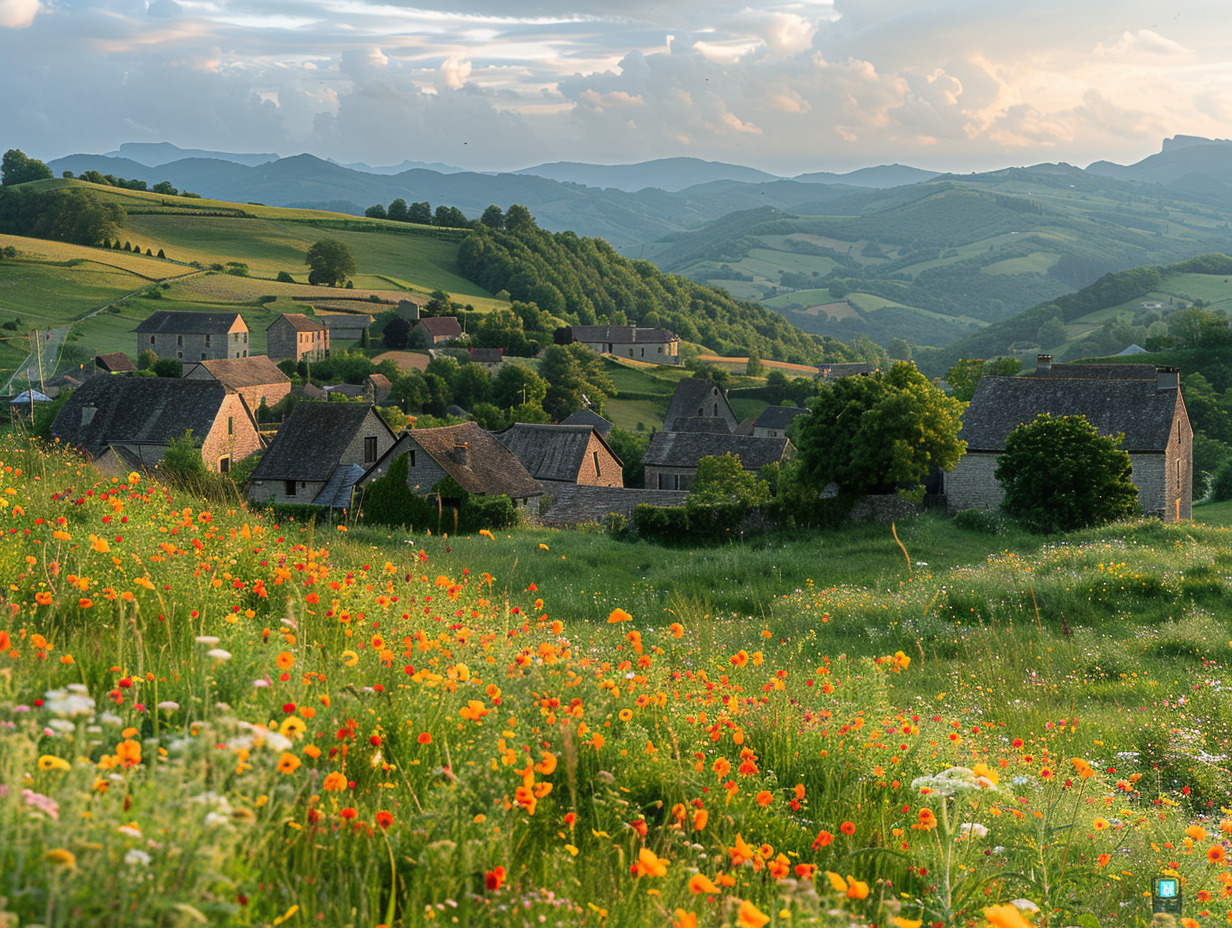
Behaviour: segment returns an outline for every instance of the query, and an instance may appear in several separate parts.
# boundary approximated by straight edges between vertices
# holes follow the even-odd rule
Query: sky
[[[1130,164],[1159,150],[1162,139],[1178,134],[1232,137],[1232,29],[1226,28],[1226,3],[1209,0],[783,0],[589,0],[0,0],[0,145],[46,160],[76,152],[107,153],[125,142],[170,142],[182,147],[241,152],[310,153],[348,163],[442,162],[474,170],[511,170],[557,160],[621,165],[677,155],[742,164],[787,176],[892,163],[959,172],[1059,161],[1082,166],[1101,159]]]

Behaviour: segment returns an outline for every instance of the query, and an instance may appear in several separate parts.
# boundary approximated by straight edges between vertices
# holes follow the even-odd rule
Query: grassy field
[[[47,926],[235,924],[689,926],[1148,925],[1152,879],[1167,873],[1183,881],[1185,928],[1225,919],[1232,715],[1226,705],[1232,553],[1227,529],[1138,521],[1060,537],[966,534],[940,518],[794,534],[706,549],[663,549],[587,533],[521,529],[470,537],[302,525],[167,492],[142,477],[107,480],[71,458],[19,444],[0,450],[8,542],[0,551],[7,605],[0,622],[0,882],[6,921]],[[1012,900],[1038,911],[1026,922]]]

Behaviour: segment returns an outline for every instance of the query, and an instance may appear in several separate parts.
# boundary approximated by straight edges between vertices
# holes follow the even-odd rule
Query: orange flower
[[[721,892],[720,888],[712,881],[704,875],[699,873],[690,878],[688,885],[689,891],[693,894],[716,894]]]
[[[1031,924],[1013,904],[1004,904],[991,906],[983,910],[984,916],[994,928],[1032,928]]]
[[[833,834],[824,829],[819,832],[812,845],[815,850],[828,846],[833,842],[834,838]]]
[[[1097,830],[1101,831],[1110,827],[1110,822],[1102,817],[1097,817],[1093,823],[1093,827]]]
[[[695,913],[687,912],[682,909],[676,909],[672,924],[672,928],[698,928],[697,917]]]
[[[1102,868],[1108,865],[1111,861],[1111,855],[1107,853],[1101,853],[1097,859],[1097,866]]]
[[[731,771],[731,763],[722,757],[718,757],[713,764],[713,770],[720,779],[726,776]]]
[[[427,732],[421,732],[417,738],[418,744],[425,745],[432,743],[432,736]]]
[[[292,667],[295,662],[295,656],[288,651],[283,650],[276,657],[277,666],[281,669],[286,670]]]
[[[840,831],[845,835],[850,836],[855,833],[856,827],[852,821],[845,821],[840,826]]]
[[[917,830],[930,831],[937,827],[937,821],[934,813],[928,808],[922,808],[918,814],[918,822],[911,827]]]
[[[774,796],[770,791],[762,790],[754,797],[758,805],[764,808],[774,801]]]
[[[485,874],[485,887],[490,891],[498,891],[503,885],[506,878],[506,872],[504,866],[497,866],[494,870],[490,871]]]
[[[849,878],[847,893],[848,898],[856,900],[862,900],[868,897],[869,891],[869,887],[867,883]]]
[[[326,791],[335,792],[339,792],[345,790],[348,786],[348,782],[347,778],[344,774],[335,771],[328,774],[323,782],[323,787]]]
[[[1226,849],[1221,845],[1214,845],[1207,851],[1207,856],[1209,861],[1214,864],[1220,864],[1225,863],[1228,857]]]
[[[736,915],[736,925],[740,928],[763,928],[769,921],[769,917],[764,914],[751,902],[746,900],[741,902]]]
[[[648,876],[661,877],[666,875],[668,861],[657,857],[656,853],[644,847],[639,850],[638,859],[631,868],[631,872],[637,876]]]
[[[469,700],[467,706],[460,709],[460,714],[462,718],[481,724],[482,718],[491,712],[482,701],[476,700]]]
[[[140,764],[142,751],[140,743],[131,739],[127,739],[117,744],[115,751],[118,760],[126,767],[133,767]]]
[[[375,816],[376,824],[383,829],[389,828],[392,824],[394,819],[392,813],[385,811],[378,811]]]
[[[35,599],[37,604],[44,606],[50,605],[53,600],[53,596],[50,592],[42,591],[35,595]],[[7,645],[0,648],[0,649],[1,650],[7,650]]]
[[[300,767],[302,763],[298,757],[285,751],[281,756],[277,766],[280,773],[287,775],[293,773]]]
[[[1187,836],[1195,841],[1200,841],[1205,840],[1208,836],[1207,831],[1198,825],[1195,824],[1188,827],[1185,832]]]
[[[621,608],[616,608],[609,616],[608,623],[611,624],[628,621],[632,620],[632,616]]]
[[[826,875],[834,891],[841,893],[846,893],[848,889],[848,884],[839,874],[831,871],[826,871]]]
[[[702,808],[695,813],[693,821],[693,827],[695,831],[702,831],[706,826],[708,819],[708,811]]]
[[[755,858],[756,852],[743,840],[741,834],[736,835],[734,846],[729,849],[732,858],[732,862],[735,866],[746,860],[751,860]]]

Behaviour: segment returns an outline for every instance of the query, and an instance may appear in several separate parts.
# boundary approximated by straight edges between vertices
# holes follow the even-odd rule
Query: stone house
[[[296,405],[252,474],[248,491],[249,499],[258,502],[295,503],[347,508],[351,489],[360,476],[394,445],[396,437],[370,404],[345,402],[305,402]]]
[[[490,374],[496,374],[502,367],[504,348],[470,348],[469,353],[469,362],[480,366]]]
[[[328,332],[330,342],[335,343],[346,341],[359,341],[372,324],[373,318],[370,314],[362,313],[329,313],[317,315],[316,319]]]
[[[964,415],[960,437],[968,443],[965,455],[943,481],[950,513],[969,508],[996,508],[1005,496],[994,474],[1008,434],[1019,425],[1033,421],[1038,414],[1047,413],[1054,416],[1083,415],[1104,435],[1124,433],[1121,447],[1129,453],[1133,479],[1143,512],[1171,523],[1192,518],[1193,435],[1175,369],[1142,364],[1052,365],[1050,356],[1041,355],[1035,373],[1026,377],[983,376]]]
[[[328,356],[330,349],[330,331],[325,326],[301,313],[286,313],[281,315],[266,328],[268,356],[275,362],[287,359],[316,361]]]
[[[549,494],[562,485],[583,485],[609,487],[623,487],[622,463],[605,440],[593,426],[583,425],[516,423],[495,436],[511,451],[534,478],[542,483]]]
[[[709,380],[698,378],[686,378],[679,383],[670,401],[663,429],[670,431],[704,431],[732,433],[738,425],[738,421],[724,390]]]
[[[201,443],[202,459],[209,469],[223,473],[261,448],[262,443],[253,414],[242,396],[216,381],[137,377],[92,377],[68,399],[51,426],[50,436],[89,455],[108,474],[153,468],[160,462],[169,443],[191,429],[194,439]]]
[[[646,489],[669,490],[690,490],[700,462],[705,457],[717,457],[730,453],[738,456],[744,469],[755,473],[767,464],[784,461],[794,457],[795,448],[787,438],[769,438],[713,432],[663,431],[656,432],[643,456],[644,482]]]
[[[179,311],[158,311],[139,324],[136,330],[136,355],[152,349],[159,358],[177,359],[185,362],[216,359],[249,357],[249,330],[241,315],[234,313],[214,313]]]
[[[245,358],[208,360],[185,366],[182,377],[186,379],[218,381],[229,389],[242,395],[254,415],[263,402],[269,409],[291,393],[291,381],[266,355],[256,355]]]
[[[780,438],[785,437],[788,426],[799,416],[809,414],[810,409],[799,407],[769,406],[752,422],[751,434],[757,437],[774,438]]]
[[[123,352],[115,352],[96,355],[90,376],[97,375],[125,374],[134,372],[137,368],[128,355]]]
[[[417,495],[432,495],[439,481],[450,476],[469,493],[483,495],[506,495],[532,518],[536,515],[544,488],[527,470],[502,442],[472,421],[457,425],[427,429],[414,429],[403,432],[395,444],[360,480],[361,487],[388,473],[390,465],[400,456],[408,455],[408,487]]]
[[[461,337],[463,333],[457,317],[448,317],[434,317],[420,318],[414,325],[411,331],[415,337],[424,339],[423,344],[430,348],[439,345],[448,343]]]
[[[594,325],[570,326],[570,334],[573,341],[582,343],[597,353],[661,364],[678,365],[680,339],[674,332],[661,328],[641,328],[632,326]]]
[[[561,425],[581,425],[592,426],[606,441],[613,427],[613,423],[587,408],[583,408],[573,413],[561,421]]]

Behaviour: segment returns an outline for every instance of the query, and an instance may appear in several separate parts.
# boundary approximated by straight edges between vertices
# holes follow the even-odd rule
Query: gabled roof
[[[158,311],[139,324],[135,331],[140,334],[227,334],[237,327],[247,333],[248,329],[240,313],[213,313],[182,311]]]
[[[606,440],[613,427],[613,423],[587,408],[583,408],[573,413],[561,421],[560,425],[590,425]]]
[[[729,434],[705,433],[689,433],[660,431],[653,436],[642,460],[643,466],[696,467],[703,457],[717,457],[727,453],[739,455],[744,470],[758,470],[767,464],[783,460],[792,446],[786,438],[767,438]]]
[[[1131,380],[1156,382],[1158,374],[1156,367],[1151,364],[1130,364],[1054,364],[1037,368],[1030,378],[1043,378],[1065,380],[1095,380],[1124,381]]]
[[[344,402],[307,402],[296,405],[253,472],[252,479],[325,481],[330,479],[349,445],[366,425],[382,429],[392,438],[393,434],[375,412],[371,404]],[[371,424],[369,414],[377,421]]]
[[[585,326],[570,326],[570,331],[575,341],[586,342],[607,342],[625,344],[660,344],[679,340],[678,336],[669,330],[657,327],[643,328],[628,326],[600,325]]]
[[[456,317],[430,317],[421,319],[416,323],[416,327],[422,327],[435,337],[446,337],[455,338],[462,334],[461,327]]]
[[[210,373],[216,381],[217,380],[233,390],[244,387],[263,386],[274,384],[290,384],[290,379],[265,355],[254,355],[246,358],[217,359],[200,361],[196,364]]]
[[[807,414],[810,412],[807,408],[797,407],[771,406],[765,409],[756,419],[753,424],[755,428],[784,429],[798,416]]]
[[[215,420],[228,393],[224,385],[216,381],[141,377],[100,377],[93,377],[75,391],[59,412],[50,430],[50,435],[69,445],[79,447],[96,458],[110,443],[125,442],[167,443],[191,429],[198,439],[203,439]],[[83,410],[88,415],[88,407],[95,409],[89,422],[83,424]]]
[[[351,506],[353,489],[357,481],[362,477],[365,472],[364,468],[356,463],[339,465],[334,471],[329,480],[313,501],[313,505],[331,508],[345,509]]]
[[[123,352],[114,352],[112,353],[99,354],[95,356],[95,367],[114,373],[135,371],[136,367],[131,359]]]
[[[316,332],[325,330],[325,326],[301,313],[284,313],[270,323],[266,331],[281,323],[289,324],[294,330],[302,332]]]
[[[342,395],[351,398],[359,398],[365,396],[368,391],[367,386],[345,383],[333,385],[327,385],[323,388],[325,393],[329,395],[336,394]]]
[[[724,391],[708,379],[692,377],[680,381],[671,398],[665,420],[665,429],[676,429],[675,423],[680,419],[702,416],[711,416],[714,404],[719,403],[719,415],[730,419],[728,430],[737,420]]]
[[[1153,366],[1151,380],[1068,379],[1050,376],[1025,378],[986,376],[979,380],[975,393],[963,417],[963,428],[958,436],[967,442],[969,453],[976,451],[995,452],[1004,450],[1006,436],[1018,425],[1032,422],[1038,414],[1047,413],[1054,416],[1083,415],[1104,435],[1124,432],[1123,448],[1131,453],[1166,450],[1176,414],[1185,415],[1178,389],[1158,390]]]
[[[592,434],[598,439],[616,461],[620,460],[593,426],[583,425],[516,423],[496,436],[517,458],[535,479],[575,482],[584,463]]]
[[[470,493],[489,495],[505,495],[513,499],[541,496],[544,488],[526,469],[512,452],[494,436],[472,421],[457,425],[427,429],[415,429],[403,434],[398,443],[374,468],[380,467],[383,461],[409,450],[408,445],[416,445],[451,477]],[[466,464],[459,463],[455,449],[461,442],[466,444]],[[431,488],[423,487],[420,492],[426,492]]]

